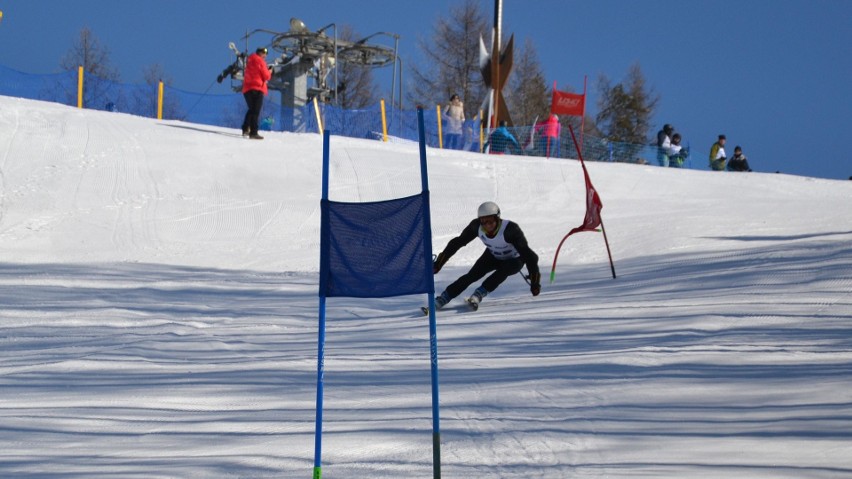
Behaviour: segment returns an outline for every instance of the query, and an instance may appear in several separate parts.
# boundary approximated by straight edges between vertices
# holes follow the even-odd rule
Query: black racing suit
[[[483,286],[489,293],[494,291],[506,278],[521,271],[525,264],[531,276],[539,277],[538,256],[529,246],[521,229],[515,222],[508,222],[503,234],[506,242],[512,245],[520,253],[518,257],[501,260],[496,258],[489,249],[485,250],[469,271],[447,287],[446,291],[451,299],[459,295],[472,284],[480,279],[490,272],[494,272],[483,282]],[[459,236],[451,240],[441,254],[442,265],[460,249],[479,237],[480,222],[478,218],[470,222],[464,229]],[[500,228],[499,222],[496,228]]]

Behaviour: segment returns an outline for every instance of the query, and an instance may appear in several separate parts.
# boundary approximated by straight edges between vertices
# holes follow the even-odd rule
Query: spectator
[[[736,146],[734,150],[734,155],[729,161],[727,167],[727,171],[748,172],[752,171],[750,167],[746,157],[742,152],[741,146]]]
[[[665,124],[661,130],[657,134],[657,143],[658,151],[657,158],[660,166],[666,167],[669,166],[669,161],[668,149],[670,148],[671,138],[674,131],[673,125]]]
[[[433,273],[437,274],[445,263],[460,249],[478,237],[487,247],[468,272],[447,287],[435,300],[436,308],[440,309],[451,300],[461,294],[464,290],[487,274],[491,273],[467,300],[471,308],[477,309],[483,298],[493,291],[510,276],[520,272],[525,264],[529,273],[530,292],[533,296],[537,296],[541,289],[538,256],[529,246],[522,230],[516,223],[501,218],[499,206],[495,203],[489,201],[480,205],[477,212],[478,217],[470,222],[457,237],[449,241],[446,247],[436,258],[433,264]]]
[[[443,116],[446,121],[446,130],[444,144],[445,149],[462,149],[463,124],[465,120],[463,103],[457,94],[453,94],[450,99],[450,103],[444,108]]]
[[[511,152],[513,148],[517,154],[521,154],[521,148],[518,142],[515,138],[509,131],[507,126],[507,122],[504,120],[500,122],[500,126],[491,133],[484,146],[486,148],[490,148],[490,153],[495,154],[503,154],[507,152]]]
[[[535,125],[536,134],[538,135],[539,154],[548,157],[559,157],[559,145],[561,130],[561,126],[557,115],[551,114],[548,119]]]
[[[266,63],[267,48],[259,47],[256,52],[248,57],[244,75],[242,91],[248,108],[242,127],[242,134],[252,139],[264,139],[258,134],[259,124],[259,119],[263,104],[264,97],[268,92],[267,83],[271,78],[271,72]]]
[[[669,166],[681,169],[688,155],[688,149],[681,146],[682,137],[678,132],[673,134],[670,145],[666,153],[668,158]]]
[[[724,171],[726,166],[726,154],[724,148],[726,141],[726,137],[724,134],[720,134],[717,141],[712,145],[709,157],[709,167],[715,171]]]

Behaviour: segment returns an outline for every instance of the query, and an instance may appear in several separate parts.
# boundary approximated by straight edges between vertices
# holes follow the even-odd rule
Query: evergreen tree
[[[459,5],[452,7],[447,17],[439,17],[433,29],[431,38],[427,40],[421,38],[418,42],[419,49],[425,57],[425,67],[412,66],[413,83],[408,90],[409,102],[422,105],[446,104],[452,94],[458,94],[464,103],[465,116],[469,119],[477,115],[486,92],[479,68],[479,41],[481,36],[488,41],[491,30],[489,20],[478,1],[474,0],[466,0]]]
[[[624,82],[613,85],[605,75],[600,76],[598,82],[599,97],[598,102],[599,113],[596,118],[597,125],[608,140],[633,144],[648,144],[651,127],[651,119],[659,99],[659,95],[655,94],[651,89],[646,87],[646,82],[638,63],[630,67],[628,74]]]
[[[550,111],[551,93],[534,45],[528,38],[524,43],[519,53],[514,56],[516,61],[513,67],[506,95],[506,100],[514,122],[516,126],[532,126],[537,117],[540,121],[546,118]]]

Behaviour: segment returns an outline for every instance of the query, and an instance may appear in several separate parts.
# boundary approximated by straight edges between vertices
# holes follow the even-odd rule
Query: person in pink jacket
[[[551,114],[548,119],[535,125],[536,134],[538,135],[538,146],[539,154],[548,157],[559,157],[559,143],[561,130],[561,126],[557,115]]]
[[[271,78],[271,72],[266,63],[267,48],[259,47],[256,52],[248,57],[244,73],[243,85],[242,90],[248,109],[242,127],[243,136],[247,136],[252,139],[264,139],[258,134],[259,122],[259,118],[262,109],[264,97],[268,93],[267,83]]]

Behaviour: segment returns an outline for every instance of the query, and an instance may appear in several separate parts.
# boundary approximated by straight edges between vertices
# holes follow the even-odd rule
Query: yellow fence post
[[[162,121],[163,105],[164,89],[164,85],[161,79],[158,86],[158,96],[157,119]]]
[[[481,154],[484,150],[484,122],[482,121],[484,112],[480,109],[480,116],[479,114],[480,122],[479,135],[480,139],[479,144],[479,151]]]
[[[77,107],[79,108],[83,108],[83,92],[84,72],[83,67],[79,65],[78,70],[78,84]]]
[[[384,99],[381,99],[381,114],[382,118],[383,136],[383,141],[386,142],[388,141],[386,116],[385,103]]]
[[[438,130],[438,138],[439,148],[443,149],[442,132],[441,111],[441,107],[439,103],[436,107],[436,111]]]
[[[313,104],[315,108],[316,115],[318,126],[318,132],[321,136],[323,133],[323,127],[321,115],[318,103],[318,102],[316,95],[313,99]]]

